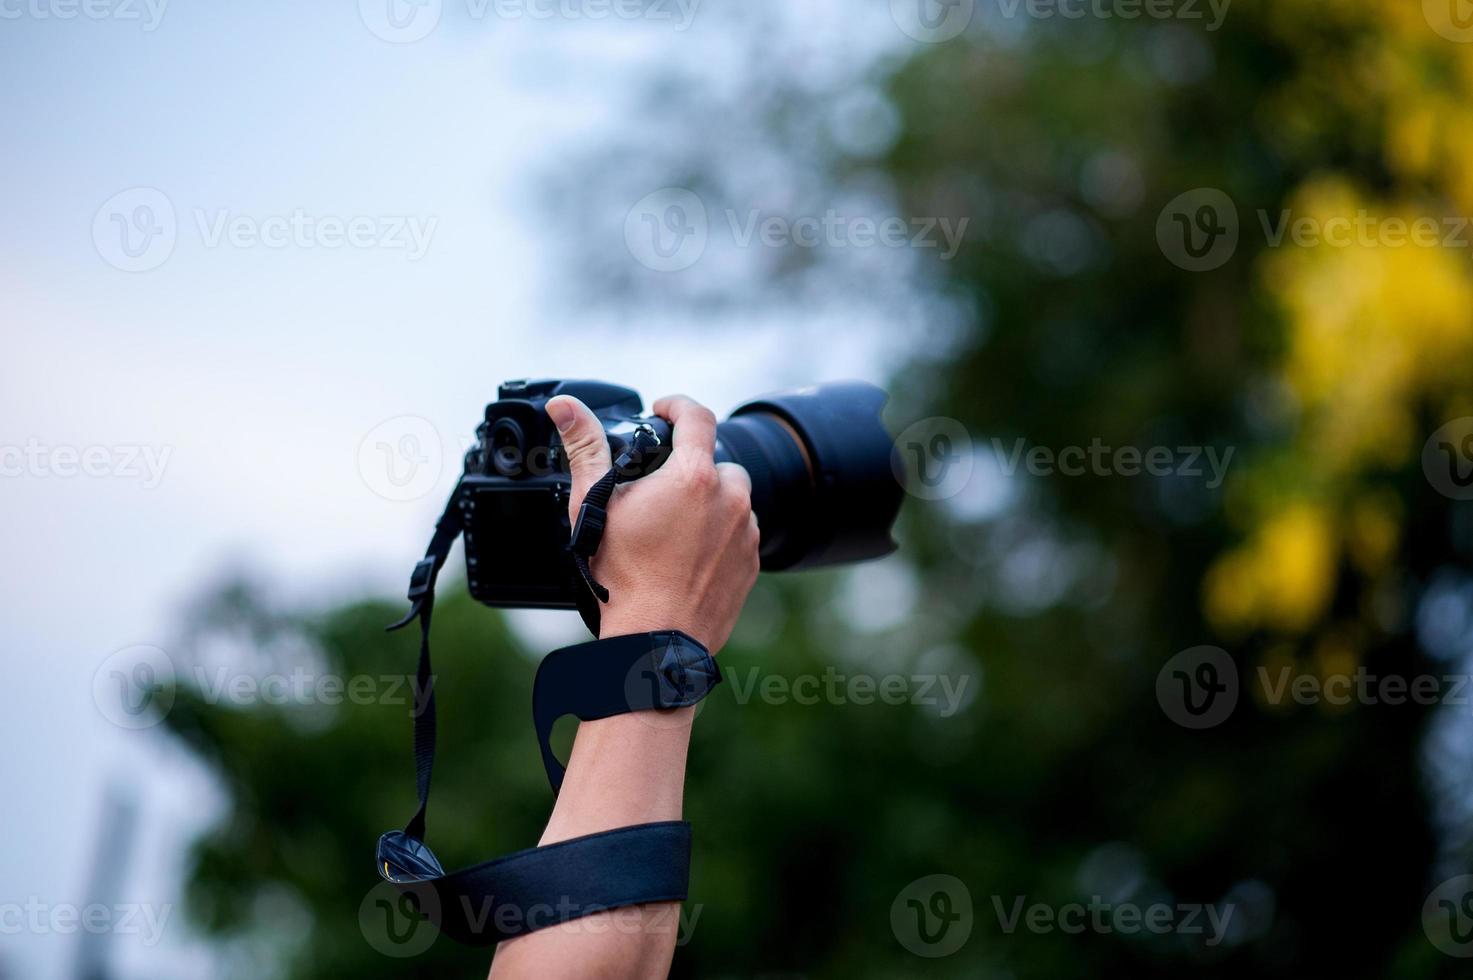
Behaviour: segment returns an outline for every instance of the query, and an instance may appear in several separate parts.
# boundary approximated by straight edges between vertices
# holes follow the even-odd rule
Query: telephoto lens
[[[896,549],[889,533],[903,495],[892,464],[893,442],[879,415],[888,396],[882,389],[859,381],[819,385],[757,399],[742,405],[717,428],[716,460],[739,463],[752,478],[752,504],[761,532],[761,562],[764,570],[802,569],[881,557]]]

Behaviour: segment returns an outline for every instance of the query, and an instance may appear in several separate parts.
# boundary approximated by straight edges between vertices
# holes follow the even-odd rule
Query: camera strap
[[[661,441],[652,428],[645,426],[635,431],[628,445],[613,462],[609,470],[589,488],[580,505],[568,548],[586,590],[577,594],[576,601],[578,611],[586,626],[596,638],[600,633],[601,605],[609,601],[609,592],[593,575],[590,564],[600,545],[608,520],[607,509],[617,484],[622,482],[621,477],[638,475],[640,462],[644,454],[661,446]]]
[[[661,631],[612,637],[563,648],[548,654],[539,665],[533,688],[533,715],[544,767],[555,796],[559,791],[566,771],[549,746],[552,729],[557,719],[570,714],[586,722],[633,711],[670,709],[694,705],[704,698],[722,679],[717,663],[702,644],[681,631]]]
[[[403,830],[385,832],[378,841],[376,865],[381,878],[405,896],[447,936],[468,945],[485,946],[608,909],[657,902],[684,901],[689,883],[690,825],[684,821],[663,821],[625,827],[523,850],[448,874],[423,839],[436,741],[435,695],[429,643],[436,577],[463,525],[456,487],[424,556],[414,569],[407,595],[412,604],[408,615],[388,628],[393,631],[419,619],[421,639],[415,691],[414,742],[418,808]],[[665,632],[616,637],[554,651],[545,657],[534,680],[534,720],[545,769],[556,795],[565,772],[548,744],[554,722],[568,713],[587,721],[632,711],[681,707],[699,702],[721,678],[707,649],[683,633]]]

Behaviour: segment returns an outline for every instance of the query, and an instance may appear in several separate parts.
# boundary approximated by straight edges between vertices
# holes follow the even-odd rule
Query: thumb
[[[612,463],[605,431],[600,421],[587,406],[577,399],[566,395],[561,395],[549,400],[546,406],[547,413],[556,426],[567,455],[572,482],[569,512],[572,519],[576,520],[577,512],[590,487],[610,469]]]

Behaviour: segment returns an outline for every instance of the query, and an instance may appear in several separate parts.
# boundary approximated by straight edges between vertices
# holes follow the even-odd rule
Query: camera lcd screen
[[[567,570],[565,554],[568,533],[565,506],[550,485],[533,486],[501,486],[478,488],[474,496],[475,506],[470,524],[477,564],[467,569],[476,598],[495,596],[495,605],[521,605],[573,607],[567,591]]]

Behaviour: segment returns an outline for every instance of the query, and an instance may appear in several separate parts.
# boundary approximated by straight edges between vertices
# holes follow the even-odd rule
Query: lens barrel
[[[814,386],[757,399],[741,406],[717,428],[716,460],[740,463],[752,479],[752,505],[761,529],[761,564],[765,570],[809,568],[884,556],[897,547],[889,535],[904,493],[892,467],[893,441],[879,416],[888,396],[880,388],[861,382],[842,382]]]

